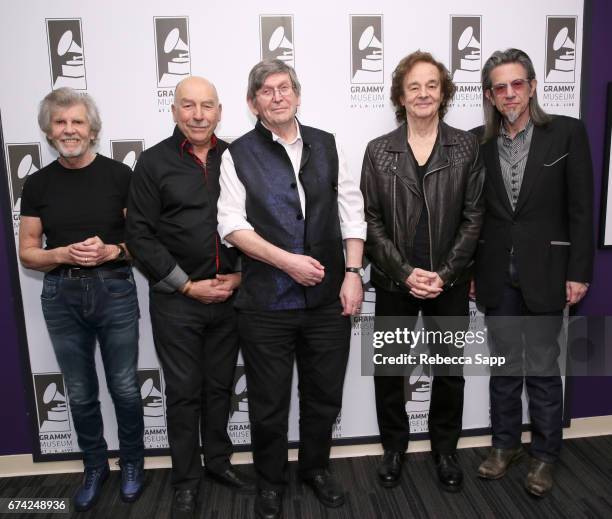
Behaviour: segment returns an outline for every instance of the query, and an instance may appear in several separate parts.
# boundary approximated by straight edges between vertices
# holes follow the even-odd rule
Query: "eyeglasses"
[[[269,100],[273,98],[276,92],[283,97],[289,96],[293,91],[292,85],[286,84],[273,88],[269,87],[265,87],[258,91],[257,95],[264,99],[268,99]]]
[[[508,83],[499,83],[492,86],[491,89],[495,96],[501,96],[506,94],[509,85],[513,91],[518,94],[522,94],[526,91],[527,87],[530,83],[530,79],[516,79]]]

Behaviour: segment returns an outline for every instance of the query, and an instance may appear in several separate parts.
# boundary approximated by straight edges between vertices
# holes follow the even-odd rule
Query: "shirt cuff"
[[[177,264],[167,276],[151,287],[155,291],[165,293],[173,293],[182,288],[186,284],[189,279],[188,275],[180,268]]]
[[[352,238],[360,239],[366,241],[367,225],[364,221],[349,222],[351,221],[340,222],[342,238],[344,240]]]
[[[238,219],[233,221],[227,220],[218,223],[218,233],[221,238],[222,244],[228,247],[233,247],[233,245],[225,240],[226,236],[230,234],[235,231],[242,230],[254,230],[254,227],[249,224],[246,220]]]

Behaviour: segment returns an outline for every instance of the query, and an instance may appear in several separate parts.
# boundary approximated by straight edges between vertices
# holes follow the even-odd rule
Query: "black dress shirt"
[[[142,153],[138,161],[133,175],[128,203],[126,234],[126,242],[139,267],[148,277],[151,285],[154,289],[165,292],[172,292],[182,287],[188,279],[197,280],[214,278],[217,273],[229,273],[235,270],[237,251],[221,244],[217,231],[217,202],[219,195],[220,159],[228,144],[213,136],[213,147],[209,150],[205,165],[194,155],[190,144],[177,126],[172,136]]]

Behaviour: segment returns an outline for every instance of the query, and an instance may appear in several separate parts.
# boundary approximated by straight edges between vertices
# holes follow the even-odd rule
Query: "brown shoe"
[[[530,466],[525,485],[526,490],[531,494],[540,497],[550,491],[553,485],[553,464],[532,458],[530,462]]]
[[[509,449],[491,448],[491,449],[486,459],[482,462],[478,468],[478,475],[479,477],[492,480],[502,478],[506,473],[510,464],[516,461],[522,457],[524,453],[523,447],[520,444],[517,448]]]

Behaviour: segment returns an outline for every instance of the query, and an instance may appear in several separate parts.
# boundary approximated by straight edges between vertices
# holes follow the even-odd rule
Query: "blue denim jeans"
[[[96,276],[89,278],[70,278],[66,274],[46,273],[41,298],[43,312],[56,357],[64,378],[79,446],[83,452],[85,468],[98,467],[107,463],[107,446],[103,433],[103,423],[100,409],[98,381],[94,359],[97,338],[100,345],[107,385],[115,407],[121,461],[137,461],[144,456],[143,433],[144,429],[142,404],[137,377],[138,342],[139,332],[138,326],[139,310],[135,283],[130,267],[122,267],[114,271],[129,273],[128,279],[114,279],[104,278],[100,268],[96,269]]]

